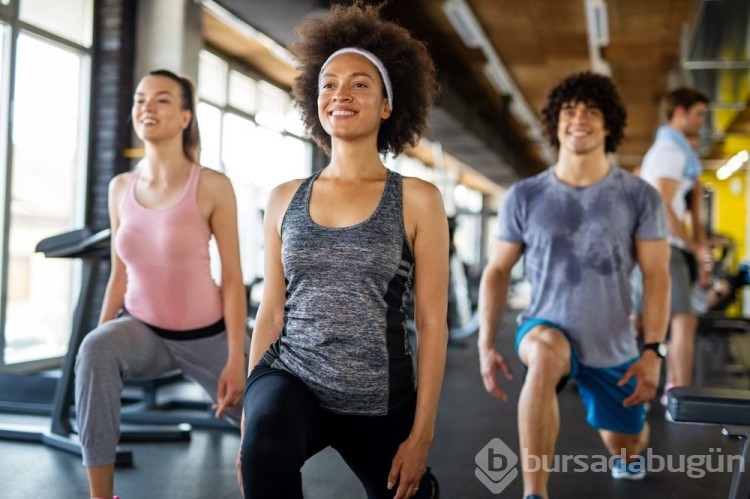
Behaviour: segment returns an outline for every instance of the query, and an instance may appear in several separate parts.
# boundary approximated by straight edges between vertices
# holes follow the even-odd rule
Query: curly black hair
[[[605,140],[605,152],[615,152],[624,135],[627,118],[627,112],[611,79],[605,76],[589,72],[573,73],[565,78],[549,92],[546,105],[542,110],[542,121],[545,133],[551,145],[556,148],[560,147],[557,132],[560,111],[563,105],[570,102],[592,103],[601,110],[605,121],[605,127],[609,133]]]
[[[404,28],[392,22],[381,19],[379,14],[384,4],[365,6],[360,0],[349,6],[339,5],[332,6],[330,15],[323,17],[312,15],[305,18],[296,29],[300,39],[291,45],[290,49],[297,59],[300,72],[295,80],[293,90],[296,106],[301,113],[304,125],[313,140],[329,155],[331,150],[331,138],[322,126],[318,118],[317,100],[319,89],[319,75],[322,65],[333,52],[346,47],[361,48],[374,54],[382,61],[388,72],[392,83],[393,99],[391,116],[381,124],[378,134],[377,145],[379,154],[390,152],[395,156],[401,153],[407,145],[415,146],[427,129],[427,117],[436,94],[435,65],[424,43],[416,39]]]

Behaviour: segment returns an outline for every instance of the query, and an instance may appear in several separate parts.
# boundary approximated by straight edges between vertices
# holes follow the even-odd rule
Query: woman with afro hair
[[[238,461],[239,481],[245,498],[302,498],[301,468],[307,459],[328,446],[335,448],[360,480],[369,498],[437,497],[437,482],[426,466],[443,378],[447,343],[448,237],[447,220],[439,190],[428,182],[399,175],[383,166],[381,154],[398,154],[421,138],[436,89],[434,65],[424,44],[412,37],[408,31],[379,17],[380,8],[356,3],[351,6],[334,6],[328,17],[307,17],[297,29],[301,40],[291,47],[300,65],[294,88],[295,99],[311,137],[330,157],[329,164],[308,178],[284,183],[271,192],[264,222],[265,252],[264,289],[252,340],[243,416],[243,436]],[[416,373],[406,327],[406,308],[413,291],[415,298],[415,316],[418,338]]]

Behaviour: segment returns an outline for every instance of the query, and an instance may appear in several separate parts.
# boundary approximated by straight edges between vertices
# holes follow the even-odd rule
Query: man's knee
[[[609,452],[613,455],[625,454],[627,456],[638,455],[645,449],[648,443],[649,433],[648,425],[644,425],[642,429],[639,433],[622,433],[604,430],[600,432],[603,441]]]
[[[552,381],[556,383],[561,378],[570,373],[570,344],[563,334],[558,330],[547,328],[541,331],[529,333],[523,340],[519,349],[522,361],[528,367],[528,376]]]

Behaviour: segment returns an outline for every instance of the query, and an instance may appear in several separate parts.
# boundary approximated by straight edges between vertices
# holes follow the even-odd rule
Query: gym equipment
[[[677,422],[684,422],[718,424],[723,427],[722,433],[726,436],[737,439],[739,443],[738,455],[742,456],[742,460],[734,470],[729,495],[729,499],[747,499],[750,495],[750,473],[746,473],[745,469],[750,459],[750,446],[747,439],[750,434],[750,392],[742,390],[736,390],[713,388],[687,387],[676,387],[668,391],[668,405],[667,409],[673,420]]]
[[[38,431],[19,426],[0,426],[0,439],[40,442],[55,448],[80,455],[81,451],[80,444],[71,424],[70,406],[73,400],[75,358],[84,336],[88,333],[87,318],[91,316],[94,290],[102,265],[110,256],[110,229],[93,232],[89,227],[85,227],[46,238],[37,244],[36,251],[41,252],[48,258],[79,258],[83,262],[82,283],[76,308],[74,312],[72,329],[67,353],[63,363],[61,376],[57,384],[52,405],[51,424],[49,431]],[[190,439],[191,426],[187,424],[181,424],[173,428],[162,426],[144,426],[122,431],[120,440],[129,442],[158,440],[175,441],[185,441]],[[120,466],[133,465],[132,451],[117,448],[115,465]]]
[[[729,345],[731,337],[750,333],[750,317],[728,317],[721,313],[709,313],[699,317],[699,322],[696,333],[695,367],[694,386],[705,386],[708,380],[712,375],[731,374],[750,374],[750,367],[737,364],[728,364],[727,360],[731,357],[729,351]]]

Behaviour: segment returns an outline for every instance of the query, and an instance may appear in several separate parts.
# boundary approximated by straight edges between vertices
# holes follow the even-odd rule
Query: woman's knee
[[[88,373],[97,373],[100,377],[105,372],[119,373],[116,376],[125,376],[129,369],[130,360],[136,355],[142,359],[150,354],[146,351],[140,352],[137,342],[126,328],[116,320],[101,325],[90,332],[85,336],[76,355],[75,368],[76,376]]]
[[[322,436],[324,429],[324,415],[317,399],[304,384],[288,372],[265,366],[258,366],[251,373],[243,402],[244,414],[244,436],[242,444],[243,457],[248,456],[271,459],[280,455],[288,456],[292,462],[302,458],[302,463]]]
[[[275,464],[293,462],[296,455],[301,455],[300,442],[304,440],[299,434],[299,426],[294,425],[273,411],[246,411],[244,434],[241,445],[243,469],[260,465],[264,467]]]
[[[85,336],[77,352],[76,363],[77,368],[83,367],[97,363],[106,362],[116,354],[119,349],[116,344],[116,339],[112,337],[110,329],[106,324],[93,330]]]

